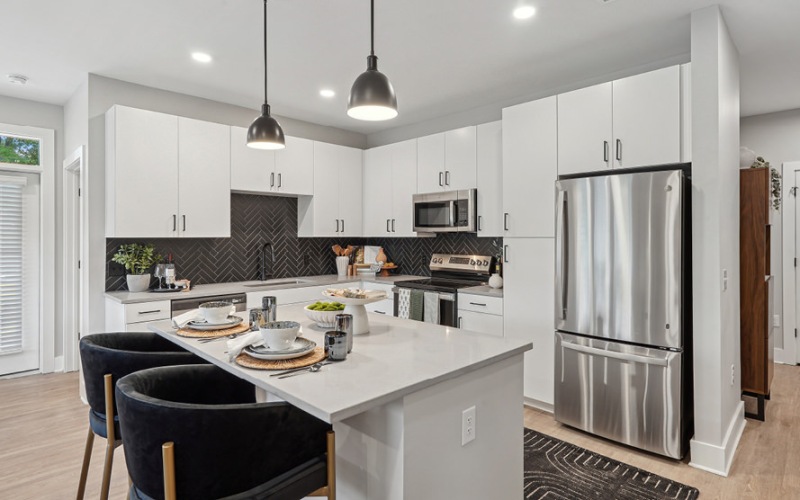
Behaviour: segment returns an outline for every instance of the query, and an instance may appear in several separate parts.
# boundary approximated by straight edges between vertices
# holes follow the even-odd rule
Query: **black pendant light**
[[[374,0],[370,0],[371,47],[370,54],[367,59],[367,70],[359,76],[354,83],[350,93],[347,114],[352,117],[360,120],[375,121],[389,120],[398,115],[396,95],[389,79],[377,69],[377,58],[374,52]]]
[[[272,150],[285,148],[285,140],[283,131],[278,121],[270,115],[270,107],[268,103],[267,52],[267,0],[264,0],[264,92],[265,98],[262,107],[261,115],[254,120],[248,129],[247,138],[247,146],[258,149]]]

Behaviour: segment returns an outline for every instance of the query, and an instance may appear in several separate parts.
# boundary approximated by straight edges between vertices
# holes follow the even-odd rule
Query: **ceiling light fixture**
[[[191,57],[196,61],[202,63],[209,63],[211,62],[213,58],[209,54],[201,52],[192,52]]]
[[[377,58],[374,52],[374,0],[370,0],[370,29],[371,47],[370,54],[367,59],[367,70],[357,77],[351,89],[349,98],[347,114],[352,118],[369,121],[379,121],[391,119],[398,116],[396,95],[389,79],[377,69]]]
[[[319,91],[320,96],[327,98],[331,98],[335,96],[335,91],[334,91],[330,89],[323,89]]]
[[[268,103],[268,82],[267,59],[267,0],[264,0],[264,103],[262,106],[261,115],[254,120],[248,129],[247,138],[247,146],[258,149],[276,150],[285,148],[285,140],[284,133],[279,123],[270,113],[270,107]]]
[[[513,16],[517,19],[523,20],[528,19],[534,16],[537,10],[532,6],[526,5],[518,7],[513,11]]]
[[[25,85],[28,81],[28,77],[18,74],[9,74],[8,76],[7,74],[8,81],[13,84],[21,85]]]

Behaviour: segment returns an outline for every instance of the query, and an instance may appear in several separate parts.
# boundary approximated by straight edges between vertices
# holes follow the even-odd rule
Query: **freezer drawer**
[[[554,410],[556,420],[563,423],[612,440],[673,458],[680,458],[686,453],[682,424],[682,352],[639,347],[556,332],[555,357],[555,387]]]

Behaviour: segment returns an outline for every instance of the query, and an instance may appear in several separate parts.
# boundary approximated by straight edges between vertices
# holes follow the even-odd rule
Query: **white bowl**
[[[210,324],[220,324],[224,322],[232,312],[233,306],[231,302],[217,301],[199,304],[199,308],[203,315],[206,322]]]
[[[343,314],[345,310],[333,311],[321,311],[309,309],[310,306],[305,306],[304,311],[306,315],[311,321],[315,322],[318,327],[323,328],[333,328],[335,325],[335,319],[336,315]]]
[[[297,338],[300,327],[299,323],[292,321],[278,321],[267,323],[259,329],[265,344],[270,350],[284,350],[289,349]]]

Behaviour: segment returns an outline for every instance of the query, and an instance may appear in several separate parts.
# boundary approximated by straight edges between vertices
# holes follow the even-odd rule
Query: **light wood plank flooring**
[[[526,426],[624,462],[699,488],[703,499],[777,499],[786,500],[800,498],[800,367],[777,365],[773,389],[773,397],[767,406],[767,419],[764,423],[748,420],[729,478],[720,477],[690,467],[687,460],[680,462],[664,459],[606,441],[557,424],[549,414],[530,409],[525,410]],[[88,422],[87,409],[78,398],[78,373],[39,375],[0,381],[0,499],[63,499],[75,496]],[[99,494],[105,441],[96,438],[85,498],[97,498]],[[126,497],[127,481],[123,452],[121,447],[116,451],[110,498],[121,499]]]

